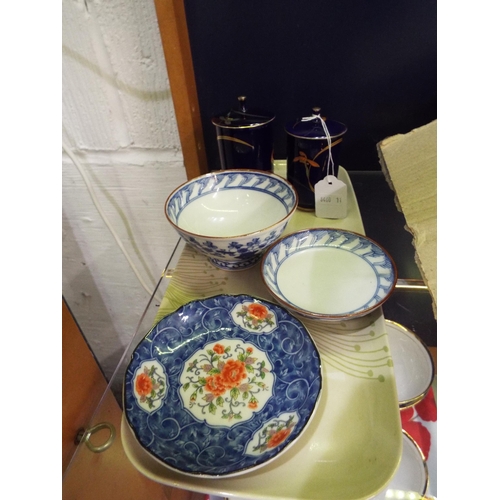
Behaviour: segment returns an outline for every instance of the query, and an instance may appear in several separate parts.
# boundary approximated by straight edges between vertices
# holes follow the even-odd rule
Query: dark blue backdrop
[[[219,169],[217,142],[211,117],[237,103],[236,96],[247,95],[248,103],[274,112],[277,116],[274,125],[275,158],[286,158],[285,122],[296,117],[310,115],[312,106],[320,106],[324,115],[344,123],[349,127],[343,146],[341,164],[348,170],[380,170],[376,148],[376,143],[388,136],[409,131],[437,118],[437,0],[185,0],[185,5],[209,169]]]

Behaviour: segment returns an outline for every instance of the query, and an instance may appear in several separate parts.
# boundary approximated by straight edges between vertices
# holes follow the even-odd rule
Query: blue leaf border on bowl
[[[286,210],[287,215],[292,210],[296,203],[296,194],[290,186],[282,179],[277,176],[255,171],[248,172],[242,171],[227,171],[207,174],[207,176],[193,180],[180,187],[172,196],[167,207],[167,213],[171,220],[177,223],[184,208],[192,201],[202,196],[209,195],[218,190],[245,189],[269,193],[282,203]]]
[[[360,312],[368,311],[380,304],[389,296],[396,283],[396,268],[391,258],[377,243],[362,235],[353,232],[337,229],[306,229],[286,236],[277,241],[266,253],[262,262],[262,273],[265,283],[276,297],[283,302],[288,301],[279,287],[278,278],[279,268],[287,258],[297,252],[303,251],[315,245],[327,247],[332,246],[354,253],[365,261],[373,270],[377,280],[376,288],[372,297],[363,304],[352,310],[343,312],[342,316],[354,315]],[[291,303],[300,313],[301,307]],[[306,240],[304,236],[310,236],[310,240]],[[379,271],[384,269],[384,275]],[[285,248],[284,253],[281,248]]]

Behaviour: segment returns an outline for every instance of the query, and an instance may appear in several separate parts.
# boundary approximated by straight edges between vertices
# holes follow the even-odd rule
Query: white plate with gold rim
[[[401,408],[406,408],[414,405],[423,399],[431,387],[434,377],[434,364],[429,351],[424,343],[414,332],[395,322],[386,319],[385,324],[394,365],[399,404]]]

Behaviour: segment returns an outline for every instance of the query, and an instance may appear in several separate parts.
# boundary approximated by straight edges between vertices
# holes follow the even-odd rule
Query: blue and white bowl
[[[267,251],[262,260],[261,273],[265,285],[276,300],[287,309],[306,318],[337,322],[365,316],[383,304],[393,292],[397,281],[397,272],[394,262],[388,253],[374,241],[360,234],[344,230],[327,228],[319,228],[300,231],[287,235],[272,245]]]
[[[241,270],[253,266],[272,243],[279,239],[296,209],[298,200],[295,189],[289,182],[273,173],[241,169],[217,171],[196,178],[181,185],[167,199],[165,205],[165,213],[168,220],[186,242],[208,257],[215,266],[229,270]]]

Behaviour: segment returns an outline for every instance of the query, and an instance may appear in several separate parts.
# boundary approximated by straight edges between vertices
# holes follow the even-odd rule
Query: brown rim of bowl
[[[175,228],[184,233],[199,238],[208,238],[216,240],[224,240],[230,238],[237,238],[248,237],[269,229],[291,218],[298,206],[298,193],[291,183],[286,179],[278,175],[273,172],[249,169],[228,169],[226,170],[219,170],[210,172],[186,181],[177,187],[167,198],[164,205],[164,212],[167,219]],[[292,190],[295,196],[295,203],[287,215],[278,221],[271,225],[249,233],[227,236],[216,236],[194,233],[182,228],[172,221],[167,212],[167,206],[172,197],[181,189],[188,184],[207,177],[212,177],[218,174],[224,174],[227,173],[257,173],[267,175],[283,182]]]
[[[385,322],[403,330],[404,332],[408,333],[418,341],[424,348],[429,358],[431,366],[431,377],[430,382],[424,391],[418,395],[414,397],[407,400],[399,401],[399,405],[400,409],[406,409],[416,405],[425,398],[431,387],[434,380],[435,374],[435,368],[433,359],[431,354],[428,348],[421,338],[414,332],[400,324],[396,322],[391,320],[385,319]]]
[[[367,315],[379,308],[382,304],[386,302],[393,293],[396,285],[398,275],[396,266],[392,257],[381,245],[374,240],[360,233],[343,229],[327,227],[314,227],[316,228],[304,229],[293,232],[281,237],[269,246],[269,247],[263,255],[261,262],[260,271],[261,277],[269,293],[282,305],[286,308],[304,317],[311,319],[315,319],[331,321],[345,321],[362,317]],[[365,310],[350,314],[340,314],[336,315],[332,314],[316,313],[302,309],[286,302],[280,297],[273,292],[267,284],[263,270],[265,261],[269,253],[285,239],[292,236],[307,232],[322,231],[339,231],[351,234],[365,239],[380,248],[389,259],[392,265],[394,272],[394,280],[390,289],[384,298],[375,305]]]

